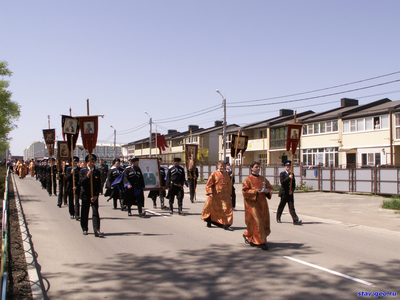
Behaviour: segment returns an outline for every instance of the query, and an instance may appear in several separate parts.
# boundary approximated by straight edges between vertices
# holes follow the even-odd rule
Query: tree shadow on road
[[[309,256],[317,253],[311,248],[298,243],[269,243],[271,251],[264,251],[244,245],[213,245],[209,247],[195,250],[181,250],[176,253],[160,253],[160,255],[136,255],[133,248],[131,253],[117,253],[107,259],[105,263],[91,264],[65,264],[66,269],[73,267],[80,269],[80,278],[73,278],[65,273],[65,282],[85,282],[71,290],[63,290],[52,296],[56,299],[98,299],[102,298],[117,299],[297,299],[353,299],[357,297],[357,291],[376,291],[375,287],[368,287],[359,283],[316,270],[303,272],[304,268],[299,266],[294,262],[282,258],[283,255],[304,255]],[[338,271],[356,276],[362,276],[366,271],[371,274],[371,280],[388,281],[400,276],[399,260],[394,260],[382,266],[372,264],[362,264],[347,268],[338,267]],[[395,292],[395,287],[389,286]]]

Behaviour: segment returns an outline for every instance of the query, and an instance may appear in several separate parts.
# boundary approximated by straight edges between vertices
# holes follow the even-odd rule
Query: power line
[[[398,72],[395,72],[370,78],[352,82],[350,83],[343,84],[325,88],[310,91],[292,94],[281,96],[268,98],[256,100],[241,101],[235,102],[230,102],[230,104],[241,103],[246,102],[246,103],[263,101],[272,100],[290,97],[295,96],[322,91],[336,88],[350,85],[367,81],[376,79],[393,75],[398,74],[400,73],[400,71],[396,71]]]
[[[241,107],[249,107],[262,106],[278,104],[283,103],[297,102],[302,101],[315,99],[322,98],[330,96],[332,96],[355,91],[367,89],[375,87],[389,84],[393,83],[398,82],[400,81],[400,79],[396,80],[369,86],[350,90],[339,92],[317,96],[305,98],[300,99],[283,101],[271,103],[257,104],[237,105],[230,106],[226,106],[230,108]]]
[[[220,104],[208,108],[197,111],[196,111],[185,115],[188,116],[184,118],[187,118],[194,117],[190,115],[197,114],[193,116],[203,115],[198,113],[200,113],[206,111],[208,111],[204,113],[204,114],[215,110],[219,108],[221,108],[222,104]],[[166,123],[170,121],[170,120],[175,121],[176,121],[176,117],[172,117],[164,119],[156,120],[153,122]]]

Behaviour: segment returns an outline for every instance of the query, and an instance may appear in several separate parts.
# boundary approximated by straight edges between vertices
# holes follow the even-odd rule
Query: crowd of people
[[[132,206],[137,206],[138,214],[140,218],[146,215],[144,206],[146,182],[151,182],[155,180],[139,167],[139,158],[133,158],[129,160],[129,165],[124,165],[119,158],[114,159],[110,168],[102,159],[96,167],[97,155],[87,155],[84,162],[79,162],[79,157],[73,157],[72,164],[63,162],[57,166],[55,159],[45,159],[27,166],[32,170],[31,176],[36,176],[36,180],[40,181],[43,189],[46,189],[49,195],[58,195],[57,206],[68,205],[70,218],[79,221],[84,235],[88,235],[88,220],[90,208],[92,209],[92,224],[95,237],[101,237],[105,234],[100,231],[99,194],[108,197],[108,201],[112,200],[113,208],[128,212],[128,216],[132,216]],[[273,188],[269,181],[260,174],[261,167],[259,162],[255,162],[250,165],[251,173],[243,182],[242,191],[244,200],[245,220],[247,228],[243,235],[245,243],[253,247],[257,247],[268,251],[267,238],[271,231],[268,199],[272,198]],[[219,160],[216,170],[209,176],[205,188],[206,199],[201,216],[207,227],[217,226],[229,231],[233,231],[232,225],[236,202],[235,182],[230,164]],[[157,198],[160,198],[160,209],[169,210],[170,215],[174,214],[174,203],[177,198],[178,214],[183,215],[183,208],[184,186],[189,187],[190,201],[194,203],[196,192],[196,184],[198,176],[197,167],[187,170],[187,182],[184,168],[180,165],[181,159],[175,157],[173,165],[169,168],[162,166],[162,159],[158,158],[159,162],[160,188],[151,190],[146,197],[153,199],[153,208],[157,208]],[[287,202],[294,226],[302,224],[295,212],[293,193],[295,189],[295,177],[290,171],[291,161],[286,161],[285,170],[280,174],[281,188],[279,192],[280,201],[276,217],[277,222],[281,224],[281,216]],[[24,167],[22,162],[18,168],[19,172],[24,174]]]

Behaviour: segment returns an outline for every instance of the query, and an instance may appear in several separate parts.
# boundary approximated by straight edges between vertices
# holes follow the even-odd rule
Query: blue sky
[[[42,129],[47,128],[47,115],[51,115],[51,126],[61,140],[61,114],[68,114],[71,106],[73,115],[86,115],[86,99],[90,98],[90,114],[105,114],[99,121],[99,141],[113,143],[113,125],[117,130],[117,143],[126,143],[147,137],[149,130],[147,111],[152,117],[159,133],[166,133],[167,129],[187,130],[188,124],[196,124],[204,128],[210,127],[223,116],[222,108],[190,118],[191,113],[221,105],[222,97],[214,91],[218,88],[227,100],[227,123],[241,125],[277,116],[280,108],[321,111],[337,107],[342,97],[357,98],[363,104],[387,97],[394,101],[400,99],[400,82],[332,96],[288,103],[282,102],[350,90],[400,79],[400,73],[356,84],[308,94],[252,103],[247,101],[277,97],[335,86],[400,71],[400,1],[365,0],[303,1],[299,0],[259,1],[187,1],[148,0],[92,1],[2,1],[0,12],[0,60],[8,61],[9,67],[14,73],[9,79],[14,101],[21,105],[21,116],[17,124],[19,128],[12,132],[11,151],[13,155],[22,155],[24,149],[34,141],[42,140]],[[249,104],[275,104],[254,107]],[[183,116],[190,116],[185,120],[179,120]],[[246,107],[231,107],[240,104]]]

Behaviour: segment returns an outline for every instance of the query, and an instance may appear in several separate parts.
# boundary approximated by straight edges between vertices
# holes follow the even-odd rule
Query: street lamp
[[[148,115],[150,119],[149,121],[150,127],[149,142],[149,157],[151,158],[152,141],[152,117],[145,111],[144,113]]]
[[[225,98],[217,88],[216,91],[216,92],[221,95],[222,99],[223,99],[222,103],[223,107],[223,128],[222,135],[223,143],[222,141],[223,151],[223,160],[225,163],[226,159],[226,100]]]
[[[114,129],[114,142],[113,157],[114,155],[113,159],[117,158],[116,157],[116,129],[111,125],[110,127]]]

